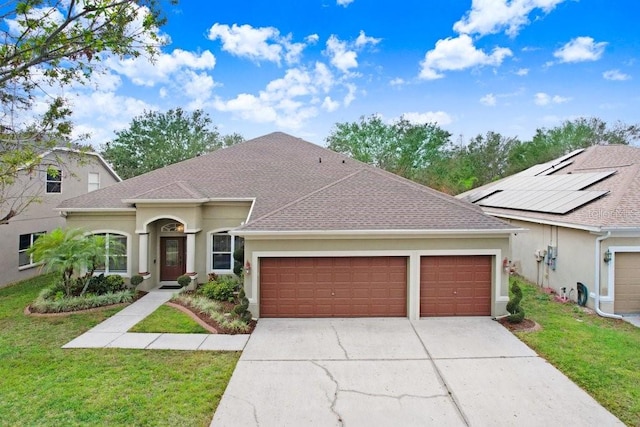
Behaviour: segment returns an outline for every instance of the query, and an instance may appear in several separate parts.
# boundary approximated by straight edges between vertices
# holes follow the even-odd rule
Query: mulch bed
[[[249,324],[249,330],[246,332],[241,332],[231,331],[223,327],[216,321],[207,314],[179,301],[170,301],[169,305],[186,309],[182,311],[189,315],[200,324],[212,333],[233,335],[238,334],[251,334],[256,326],[257,322],[253,319]],[[230,312],[236,304],[228,302],[223,302],[225,312]]]
[[[67,316],[73,314],[77,314],[94,312],[110,308],[116,308],[122,306],[130,305],[147,294],[147,292],[143,291],[136,291],[133,300],[130,302],[126,302],[113,304],[87,309],[64,312],[42,313],[31,311],[31,305],[27,305],[24,310],[24,314],[29,316],[40,317],[56,317]]]
[[[537,331],[543,329],[540,325],[534,321],[529,319],[525,319],[519,323],[512,323],[508,321],[506,317],[501,318],[496,320],[500,323],[506,328],[513,332],[532,332]]]

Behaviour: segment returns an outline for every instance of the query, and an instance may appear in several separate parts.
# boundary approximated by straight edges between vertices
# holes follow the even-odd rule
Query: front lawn
[[[162,305],[155,311],[140,322],[132,327],[128,332],[151,333],[201,333],[206,334],[210,333],[190,317],[186,314],[175,308],[166,305]]]
[[[0,425],[157,425],[208,426],[239,357],[238,352],[222,352],[108,349],[61,349],[60,347],[122,308],[105,309],[97,312],[67,315],[60,317],[30,317],[23,314],[24,308],[34,300],[42,288],[49,284],[50,277],[42,276],[0,290],[0,421]]]
[[[542,331],[517,333],[519,338],[589,393],[606,408],[628,425],[640,426],[640,329],[621,320],[608,319],[586,312],[574,304],[562,304],[552,301],[552,297],[542,292],[537,286],[525,283],[517,278],[524,295],[521,305],[525,310],[526,318],[534,320],[542,326]],[[569,400],[567,408],[572,408]]]

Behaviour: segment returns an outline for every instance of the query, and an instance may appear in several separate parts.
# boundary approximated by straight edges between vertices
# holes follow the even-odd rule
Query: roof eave
[[[289,236],[293,237],[344,236],[373,237],[392,237],[396,236],[411,237],[440,236],[492,236],[509,235],[514,233],[525,232],[529,230],[522,228],[509,228],[507,229],[452,229],[432,230],[409,229],[397,230],[365,230],[245,230],[241,229],[231,230],[228,234],[241,236],[262,237],[284,237]]]

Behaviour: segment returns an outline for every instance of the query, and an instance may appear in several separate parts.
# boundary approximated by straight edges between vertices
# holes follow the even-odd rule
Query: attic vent
[[[342,161],[343,165],[345,162],[344,158]]]
[[[319,163],[322,163],[322,160],[320,156],[319,161]]]

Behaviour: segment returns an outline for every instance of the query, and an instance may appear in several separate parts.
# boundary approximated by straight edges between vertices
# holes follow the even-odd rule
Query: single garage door
[[[407,257],[297,257],[295,258],[260,258],[260,317],[407,317]]]
[[[491,314],[492,256],[429,256],[421,258],[420,279],[420,313],[421,317],[434,316],[482,316]]]
[[[617,313],[635,313],[640,312],[640,253],[623,253],[617,252],[615,255],[615,291],[614,311]]]

